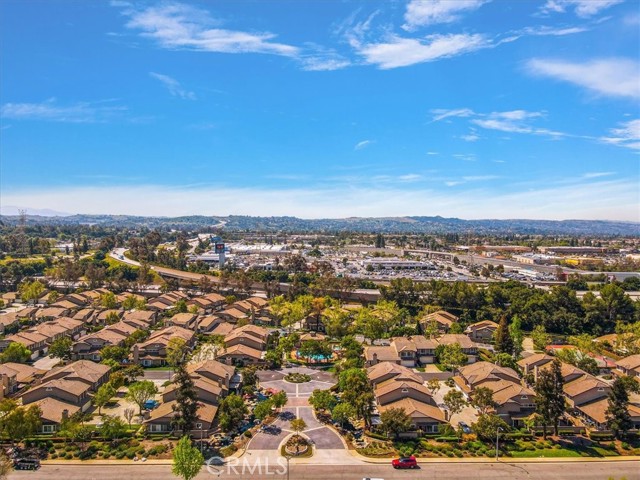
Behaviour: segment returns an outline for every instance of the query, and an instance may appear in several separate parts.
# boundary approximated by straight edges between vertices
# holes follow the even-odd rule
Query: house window
[[[402,391],[402,393],[408,393],[408,389],[407,388],[403,388]]]
[[[526,400],[529,398],[525,395],[523,395],[522,397],[521,395],[521,400]]]
[[[51,433],[55,432],[55,425],[42,425],[42,432],[45,433]]]
[[[605,391],[604,390],[604,388],[602,387],[598,387],[598,391],[601,392]]]
[[[51,390],[52,392],[52,388],[50,387],[46,387],[46,391],[50,392]]]
[[[196,423],[196,427],[197,429],[201,429],[203,428],[203,424],[201,423]]]

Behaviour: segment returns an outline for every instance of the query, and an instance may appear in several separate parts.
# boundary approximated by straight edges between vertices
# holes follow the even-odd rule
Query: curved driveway
[[[313,409],[308,402],[308,398],[315,389],[329,389],[336,383],[335,378],[332,374],[302,367],[298,367],[279,371],[263,371],[257,372],[261,387],[287,391],[288,401],[279,417],[271,425],[271,432],[261,432],[255,435],[247,447],[248,450],[277,450],[284,439],[293,432],[290,427],[290,421],[294,418],[302,418],[308,426],[302,433],[310,439],[317,449],[345,449],[345,445],[339,435],[333,430],[324,424],[320,423],[315,416]],[[296,384],[285,381],[284,376],[290,372],[308,373],[313,379],[309,382]]]

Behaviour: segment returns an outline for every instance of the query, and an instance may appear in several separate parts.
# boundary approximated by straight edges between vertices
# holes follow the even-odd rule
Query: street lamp
[[[290,459],[294,456],[292,455],[285,454],[284,456],[287,462],[287,480],[290,480],[290,472],[289,465]]]
[[[501,427],[498,427],[496,431],[496,461],[498,461],[499,455],[499,449],[498,451],[499,445],[499,432],[503,430],[502,429]]]

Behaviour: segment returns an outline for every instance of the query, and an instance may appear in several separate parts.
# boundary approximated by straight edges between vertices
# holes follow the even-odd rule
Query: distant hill
[[[213,216],[151,217],[118,215],[83,215],[55,216],[27,215],[28,224],[91,224],[108,226],[189,229],[203,229],[221,225],[225,229],[235,231],[246,230],[272,232],[341,232],[345,231],[420,234],[448,233],[503,234],[548,234],[618,236],[640,236],[640,223],[596,220],[565,220],[561,221],[516,219],[502,220],[491,219],[479,220],[465,220],[456,218],[432,217],[397,217],[326,219],[302,219],[295,217]],[[18,222],[18,217],[14,215],[0,217],[5,224],[14,224]]]

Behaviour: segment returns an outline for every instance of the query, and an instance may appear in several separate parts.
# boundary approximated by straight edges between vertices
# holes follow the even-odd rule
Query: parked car
[[[466,422],[461,421],[457,423],[459,427],[463,432],[463,433],[468,434],[472,432],[471,428],[465,423]]]
[[[403,457],[396,459],[392,459],[392,466],[397,469],[409,469],[418,468],[416,459],[413,455],[408,457]]]
[[[13,463],[16,470],[37,470],[40,466],[40,460],[36,458],[19,458],[15,459]]]

